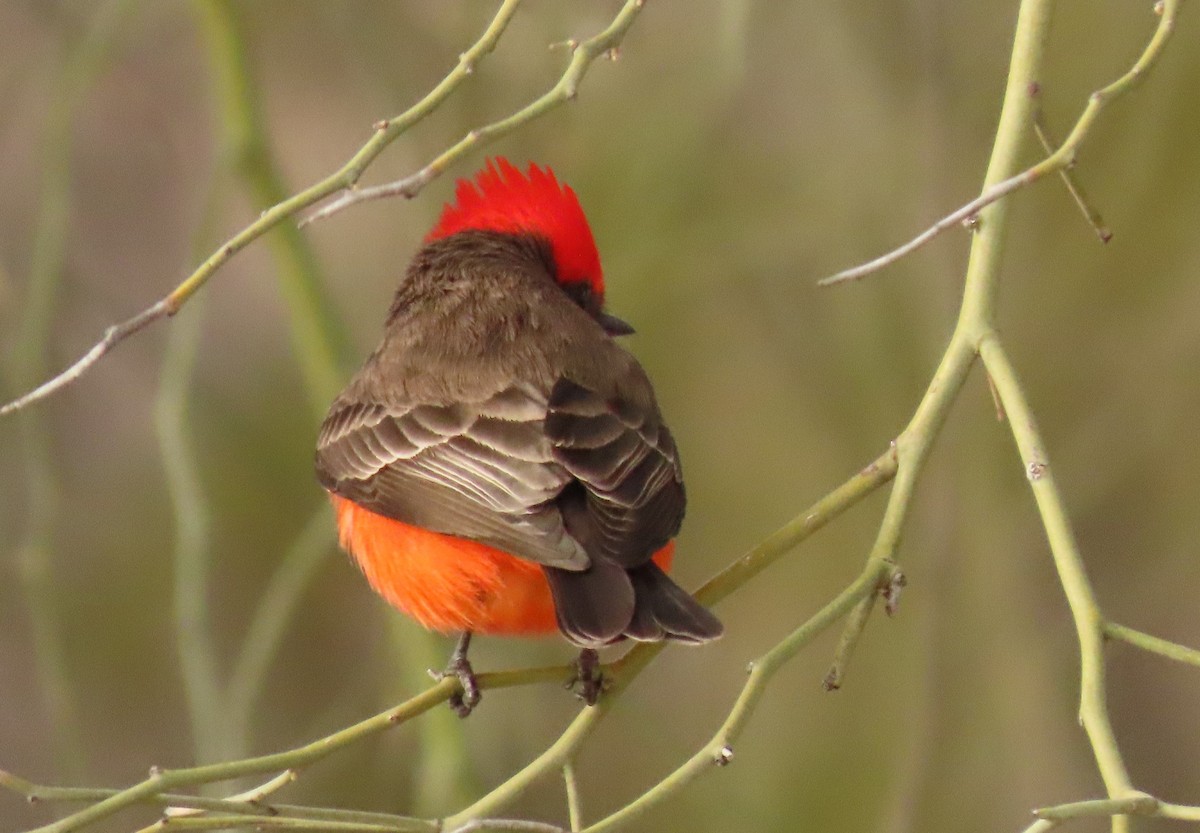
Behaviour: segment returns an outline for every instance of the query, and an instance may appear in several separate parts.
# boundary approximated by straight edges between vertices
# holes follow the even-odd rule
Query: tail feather
[[[599,647],[619,640],[635,611],[635,593],[629,576],[623,568],[611,561],[595,559],[590,567],[583,571],[572,571],[551,567],[543,567],[551,592],[560,630],[574,644],[587,648]]]
[[[628,572],[634,588],[635,602],[632,618],[624,630],[624,636],[640,641],[660,641],[666,639],[692,644],[699,644],[719,638],[724,630],[722,623],[714,615],[674,582],[653,561]]]
[[[708,610],[674,582],[652,561],[629,571],[612,561],[594,559],[592,565],[585,571],[571,571],[550,567],[543,567],[552,594],[560,630],[573,643],[585,648],[597,648],[628,638],[640,641],[669,640],[698,645],[719,638],[724,630],[722,623]]]

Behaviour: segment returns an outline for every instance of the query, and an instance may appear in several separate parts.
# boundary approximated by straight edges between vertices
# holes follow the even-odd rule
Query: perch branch
[[[769,651],[750,665],[749,677],[723,724],[709,742],[672,773],[636,799],[597,823],[586,828],[583,833],[607,833],[627,824],[704,774],[729,764],[734,758],[734,746],[757,708],[769,682],[776,672],[801,649],[831,625],[849,613],[863,600],[874,596],[881,585],[887,583],[894,568],[880,560],[870,559],[860,576],[817,613]]]
[[[245,776],[292,769],[298,770],[328,756],[336,751],[405,722],[442,703],[461,688],[456,677],[448,677],[401,704],[308,744],[287,751],[221,763],[178,769],[153,770],[146,779],[128,788],[117,791],[94,804],[38,829],[32,833],[65,833],[95,823],[135,804],[161,803],[160,795],[175,788],[227,781]],[[494,689],[563,679],[572,671],[571,667],[556,666],[479,674],[478,683],[481,689]],[[0,780],[0,787],[12,788],[12,781]]]
[[[898,468],[893,448],[885,453],[712,578],[694,594],[698,601],[710,606],[725,598],[810,536],[894,477]],[[448,828],[474,818],[493,815],[527,790],[533,783],[571,763],[577,750],[605,716],[619,695],[664,647],[664,643],[640,643],[612,665],[605,673],[612,686],[595,706],[584,709],[551,746],[516,774],[471,805],[443,821]]]
[[[142,782],[121,790],[77,790],[72,788],[40,787],[0,770],[0,787],[43,800],[96,801],[92,805],[39,829],[34,833],[66,833],[94,823],[137,804],[189,806],[227,810],[230,806],[212,803],[218,799],[198,799],[169,793],[176,788],[232,780],[243,776],[300,769],[344,747],[416,717],[439,704],[461,688],[456,677],[447,677],[404,703],[347,728],[290,751],[224,763],[181,769],[155,771]],[[737,589],[804,540],[891,479],[896,473],[896,459],[891,449],[710,580],[695,595],[705,604],[714,604]],[[466,810],[444,821],[444,829],[451,829],[491,815],[545,773],[560,769],[603,716],[617,695],[662,650],[661,644],[641,643],[606,670],[615,685],[596,706],[583,709],[559,740],[526,768]],[[566,666],[480,674],[477,679],[482,690],[566,679],[572,669]]]

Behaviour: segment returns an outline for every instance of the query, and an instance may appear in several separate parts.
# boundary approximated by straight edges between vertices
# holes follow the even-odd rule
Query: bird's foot
[[[565,687],[576,692],[577,696],[590,706],[595,705],[600,695],[607,687],[607,681],[602,672],[597,650],[588,648],[582,649],[576,662],[573,676],[567,682]]]
[[[428,670],[430,676],[439,681],[451,676],[458,678],[461,690],[454,693],[448,698],[448,703],[460,718],[467,718],[480,701],[482,695],[472,666],[467,657],[467,651],[470,641],[470,633],[465,633],[460,639],[444,671]]]

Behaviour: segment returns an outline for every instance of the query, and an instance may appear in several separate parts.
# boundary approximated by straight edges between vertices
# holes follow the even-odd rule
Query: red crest
[[[533,234],[546,239],[551,245],[559,283],[588,282],[598,297],[603,298],[604,286],[599,256],[591,230],[575,193],[570,187],[559,183],[552,170],[531,164],[526,175],[504,158],[489,159],[474,180],[460,179],[457,183],[454,203],[446,204],[438,222],[424,240],[430,242],[461,231],[472,230]]]

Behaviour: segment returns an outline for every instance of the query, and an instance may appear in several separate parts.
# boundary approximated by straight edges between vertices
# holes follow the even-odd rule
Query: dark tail
[[[723,626],[717,618],[675,583],[653,561],[628,571],[612,562],[596,559],[588,570],[576,572],[549,567],[543,568],[553,595],[560,629],[570,641],[582,647],[598,647],[628,638],[640,641],[672,640],[692,644],[699,644],[718,638],[723,632]]]
[[[660,641],[666,639],[692,644],[700,644],[720,637],[724,630],[722,623],[713,614],[673,581],[653,561],[628,572],[634,588],[635,602],[633,616],[623,635],[639,641]]]

